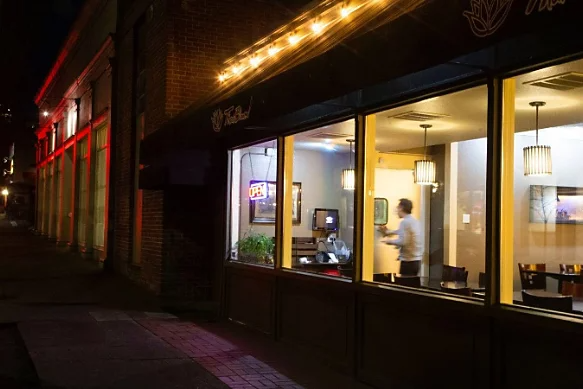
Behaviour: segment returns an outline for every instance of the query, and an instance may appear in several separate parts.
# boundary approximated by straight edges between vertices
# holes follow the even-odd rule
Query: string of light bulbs
[[[264,64],[274,63],[285,54],[292,55],[304,41],[318,39],[326,32],[330,32],[334,29],[346,28],[356,30],[358,24],[365,23],[366,19],[358,21],[357,16],[363,14],[367,11],[372,11],[368,17],[372,18],[379,13],[374,11],[374,7],[387,7],[400,2],[400,0],[353,0],[333,1],[329,0],[324,2],[297,18],[289,24],[277,30],[270,36],[259,41],[236,56],[226,61],[224,70],[216,77],[220,85],[228,85],[232,81],[239,80],[245,75],[250,75]],[[424,2],[423,0],[408,1],[415,4],[415,7]]]

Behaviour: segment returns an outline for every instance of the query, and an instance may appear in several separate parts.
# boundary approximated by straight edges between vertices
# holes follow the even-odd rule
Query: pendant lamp
[[[434,185],[436,181],[436,165],[434,161],[427,159],[427,130],[433,126],[429,124],[421,124],[420,127],[424,129],[424,156],[423,160],[418,160],[414,162],[414,183],[421,185]]]
[[[551,147],[547,145],[539,145],[539,138],[538,134],[539,130],[539,108],[546,105],[546,103],[541,101],[530,102],[530,106],[535,107],[536,111],[536,145],[523,148],[524,164],[524,176],[543,176],[552,174],[552,168]]]
[[[349,152],[349,169],[343,169],[342,174],[342,186],[344,190],[355,190],[355,171],[352,165],[353,142],[354,144],[355,140],[353,139],[348,139],[350,151]]]

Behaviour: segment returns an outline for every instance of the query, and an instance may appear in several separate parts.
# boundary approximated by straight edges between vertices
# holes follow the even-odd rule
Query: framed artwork
[[[385,198],[374,198],[374,225],[386,225],[388,222],[388,200]]]
[[[530,188],[530,206],[529,219],[530,223],[559,224],[583,224],[583,188],[575,187],[547,186],[543,185],[532,185]]]
[[[249,201],[249,207],[250,223],[255,224],[275,224],[276,210],[276,182],[268,181],[267,184],[267,194],[266,198]],[[292,222],[295,226],[301,224],[301,183],[294,181],[292,189]],[[250,182],[250,186],[256,182],[254,181]]]

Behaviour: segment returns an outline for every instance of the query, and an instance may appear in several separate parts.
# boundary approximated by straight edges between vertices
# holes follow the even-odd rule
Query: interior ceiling
[[[423,146],[424,131],[419,124],[431,124],[427,138],[428,146],[485,137],[487,125],[487,86],[480,86],[474,88],[430,99],[385,111],[376,114],[377,126],[376,142],[378,151],[391,152],[415,148]],[[532,131],[535,126],[535,109],[528,104],[533,101],[545,101],[546,105],[540,108],[539,124],[544,133],[574,139],[583,139],[583,87],[563,91],[527,84],[531,81],[570,72],[583,72],[583,60],[580,60],[539,70],[516,77],[516,132]],[[346,139],[353,138],[355,123],[351,120],[295,135],[296,147],[306,149],[326,149],[340,151],[348,150]],[[434,114],[440,116],[434,120],[418,121],[401,119],[395,117],[409,112]],[[344,136],[337,138],[320,135],[314,139],[315,134],[339,134]]]

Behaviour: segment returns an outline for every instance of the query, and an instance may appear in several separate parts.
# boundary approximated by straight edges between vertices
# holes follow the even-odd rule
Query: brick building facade
[[[119,2],[116,41],[116,113],[112,161],[112,178],[114,185],[111,233],[115,242],[111,252],[117,270],[173,302],[195,302],[200,306],[216,300],[220,286],[220,264],[213,264],[211,251],[217,237],[214,232],[219,230],[211,205],[216,198],[208,189],[197,184],[196,176],[200,170],[192,167],[204,163],[205,157],[192,153],[175,156],[181,168],[173,183],[162,188],[148,187],[140,182],[140,141],[190,106],[205,104],[216,82],[217,70],[223,61],[263,36],[291,16],[297,15],[297,8],[307,1],[272,2],[256,0],[237,1],[233,0],[200,1],[196,0],[137,0]],[[217,183],[226,182],[228,175],[216,172]],[[213,176],[214,172],[204,172],[208,176]]]
[[[107,239],[109,174],[109,149],[111,114],[111,88],[112,84],[110,60],[114,55],[114,37],[117,6],[116,0],[88,0],[84,5],[52,67],[35,98],[35,102],[39,109],[39,126],[37,132],[37,173],[36,230],[61,244],[67,245],[103,261],[106,257],[108,243]]]

